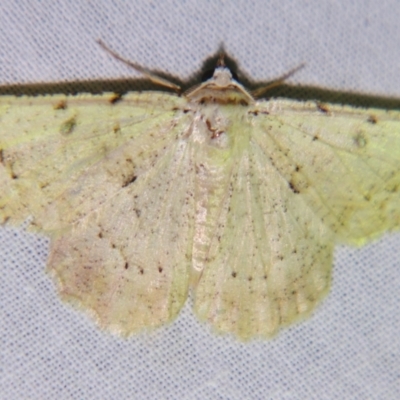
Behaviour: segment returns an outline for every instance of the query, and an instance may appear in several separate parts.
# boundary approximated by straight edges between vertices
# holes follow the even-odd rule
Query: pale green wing
[[[203,246],[203,262],[195,293],[195,312],[201,319],[211,322],[218,331],[231,332],[244,339],[256,336],[271,336],[281,327],[310,313],[329,288],[333,247],[338,242],[361,244],[385,231],[400,228],[400,113],[333,107],[325,115],[314,103],[278,102],[258,103],[246,116],[227,113],[227,117],[239,123],[233,123],[228,135],[245,139],[230,153],[234,161],[227,166],[219,191],[209,193],[209,208],[213,215],[208,224],[208,243]],[[221,162],[215,157],[214,165]]]
[[[253,140],[260,146],[265,155],[287,181],[292,192],[302,196],[308,205],[319,218],[333,230],[339,242],[359,245],[383,233],[400,227],[400,112],[374,109],[361,109],[331,105],[322,112],[315,103],[279,102],[267,104],[270,115],[255,119]]]
[[[193,232],[193,213],[194,171],[191,154],[186,140],[182,138],[188,125],[185,115],[176,110],[181,101],[173,96],[165,96],[165,101],[144,95],[133,95],[127,98],[128,107],[112,106],[113,111],[106,114],[109,104],[89,110],[92,98],[72,109],[76,114],[75,126],[64,140],[65,133],[59,130],[61,122],[48,118],[52,133],[48,135],[46,125],[35,125],[31,120],[35,114],[29,114],[30,107],[19,111],[21,119],[27,113],[36,137],[23,141],[17,132],[26,133],[16,122],[12,126],[3,114],[2,125],[3,182],[7,182],[8,196],[1,196],[3,217],[15,221],[21,219],[17,212],[27,216],[32,214],[37,226],[53,231],[48,268],[58,283],[60,293],[63,298],[90,312],[102,327],[127,335],[145,328],[158,326],[175,318],[187,296]],[[47,121],[36,108],[38,120]],[[13,128],[14,136],[11,131],[4,134],[7,127]],[[29,138],[28,124],[26,134]]]
[[[333,246],[332,237],[329,231],[306,205],[301,197],[294,194],[287,186],[287,182],[267,159],[257,144],[251,143],[234,165],[224,184],[225,194],[219,198],[220,214],[216,222],[203,271],[195,291],[195,311],[199,318],[211,322],[216,330],[223,332],[230,332],[243,339],[248,339],[255,336],[270,337],[282,326],[310,313],[315,305],[329,289]]]
[[[63,195],[64,190],[73,184],[89,167],[104,162],[112,150],[117,149],[124,155],[124,144],[132,138],[138,141],[137,147],[144,153],[157,150],[157,146],[163,146],[170,136],[163,136],[174,122],[175,110],[181,103],[181,99],[172,95],[145,93],[147,94],[129,94],[120,102],[113,104],[114,95],[108,94],[100,96],[82,95],[78,96],[0,97],[0,183],[1,187],[0,200],[0,222],[8,221],[16,223],[22,222],[29,216],[33,216],[35,225],[42,230],[59,229],[61,224],[68,224],[74,219],[78,209],[64,210],[61,220],[53,220],[49,217],[47,207]],[[121,159],[116,167],[119,171],[115,178],[121,184],[131,179],[132,167],[136,160],[130,160],[126,157]],[[154,148],[150,149],[148,143],[152,135],[155,135]],[[101,182],[91,182],[91,186],[100,186]],[[111,170],[107,172],[111,176],[115,171]],[[114,188],[119,188],[116,181]]]

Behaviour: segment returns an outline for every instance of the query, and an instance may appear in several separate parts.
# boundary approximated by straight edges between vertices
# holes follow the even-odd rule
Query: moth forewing
[[[258,101],[240,84],[234,80],[227,67],[219,66],[211,79],[181,95],[158,92],[133,92],[117,99],[111,94],[70,96],[2,97],[0,109],[0,222],[17,224],[33,216],[32,228],[50,235],[51,241],[48,269],[55,279],[62,298],[89,312],[103,328],[125,335],[162,325],[177,316],[190,291],[194,294],[194,310],[200,319],[210,322],[217,331],[231,333],[240,338],[270,337],[282,327],[310,314],[329,289],[333,248],[336,243],[361,244],[400,227],[400,112],[279,99]]]

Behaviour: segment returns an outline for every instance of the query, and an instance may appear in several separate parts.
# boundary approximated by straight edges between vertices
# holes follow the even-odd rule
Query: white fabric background
[[[174,323],[157,331],[126,340],[103,333],[83,314],[60,302],[52,282],[44,272],[48,244],[45,238],[26,233],[22,229],[2,228],[0,234],[0,399],[306,399],[398,399],[400,391],[400,234],[392,234],[360,250],[343,248],[336,252],[332,291],[311,319],[283,331],[273,341],[255,341],[243,344],[230,337],[213,335],[207,326],[198,323],[187,305]],[[336,89],[400,97],[400,5],[397,0],[341,1],[238,0],[234,1],[150,1],[86,0],[66,2],[30,0],[2,0],[0,4],[0,83],[53,82],[69,80],[136,76],[135,72],[109,57],[94,41],[101,37],[120,54],[140,64],[185,78],[199,69],[206,58],[215,53],[221,42],[244,71],[255,79],[264,80],[275,77],[304,61],[308,65],[290,81]]]

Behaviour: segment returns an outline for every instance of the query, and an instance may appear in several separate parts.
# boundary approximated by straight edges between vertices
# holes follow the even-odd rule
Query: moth
[[[55,281],[62,299],[89,313],[102,328],[125,336],[165,324],[177,316],[189,294],[193,296],[194,312],[200,320],[209,322],[216,331],[232,334],[242,340],[271,337],[282,327],[309,315],[326,294],[330,286],[333,250],[336,244],[362,245],[388,231],[398,230],[400,226],[400,112],[395,110],[366,109],[283,99],[257,100],[254,95],[234,79],[228,68],[220,62],[211,78],[181,95],[159,91],[131,92],[116,101],[114,94],[69,96],[61,95],[29,97],[1,96],[0,101],[0,223],[17,225],[31,217],[31,230],[49,235],[51,241],[47,269]]]

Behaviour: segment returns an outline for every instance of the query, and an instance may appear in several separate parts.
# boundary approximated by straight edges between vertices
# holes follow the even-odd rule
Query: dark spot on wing
[[[120,127],[119,123],[115,123],[113,127],[114,134],[115,133],[117,133],[121,131],[121,127]]]
[[[206,121],[205,120],[208,129],[211,133],[211,139],[213,139],[218,138],[222,133],[223,135],[223,131],[219,129],[214,128],[211,123],[207,118]]]
[[[291,178],[288,182],[289,187],[293,192],[297,194],[303,192],[309,187],[309,183],[302,173],[298,171],[300,171],[301,167],[297,165],[295,168],[294,172],[292,173]]]
[[[13,164],[11,162],[8,166],[9,168],[10,174],[9,172],[11,179],[17,179],[20,177],[14,172],[13,168]]]
[[[68,135],[72,133],[75,128],[77,123],[76,118],[75,116],[74,116],[63,122],[60,127],[60,133],[63,135]]]
[[[367,143],[367,139],[363,132],[361,131],[357,133],[353,138],[355,146],[359,148],[363,148],[366,147]]]
[[[59,102],[54,105],[54,110],[63,110],[67,109],[67,101],[65,100],[60,100]]]
[[[131,175],[125,178],[124,182],[122,183],[122,187],[125,187],[133,183],[137,178],[138,177],[134,174]]]
[[[39,186],[41,189],[44,189],[49,186],[50,182],[46,182],[44,183],[40,183]]]
[[[123,98],[123,96],[122,95],[118,93],[114,93],[110,98],[109,100],[110,104],[115,104],[122,100]]]
[[[266,110],[249,110],[248,112],[250,115],[257,116],[260,114],[265,115],[269,115],[270,113]]]
[[[233,272],[232,272],[231,276],[234,278],[236,278],[237,274],[235,271]]]
[[[327,105],[323,103],[319,102],[317,102],[316,105],[319,111],[323,112],[324,113],[329,113],[329,109]]]
[[[295,185],[293,182],[294,181],[289,181],[288,183],[289,187],[293,192],[293,193],[297,194],[301,192],[300,191]]]

